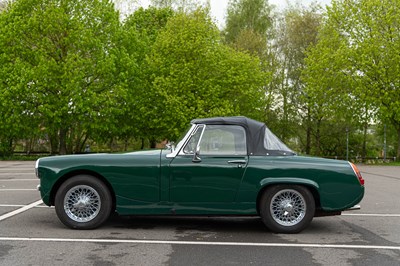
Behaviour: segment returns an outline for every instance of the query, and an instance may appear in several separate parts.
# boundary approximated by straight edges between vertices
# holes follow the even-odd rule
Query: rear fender
[[[300,178],[286,177],[280,177],[278,178],[265,178],[260,181],[260,187],[263,188],[267,186],[273,185],[276,184],[291,184],[304,185],[308,187],[310,187],[310,186],[316,189],[317,190],[319,190],[319,186],[315,181],[307,179]]]
[[[268,177],[270,178],[265,178],[260,181],[259,185],[260,187],[259,192],[257,196],[257,211],[259,214],[259,201],[262,195],[267,188],[274,185],[290,184],[295,185],[301,185],[305,187],[309,188],[314,197],[316,208],[318,208],[322,205],[320,203],[319,186],[315,181],[307,179],[300,178],[286,177],[272,178]]]

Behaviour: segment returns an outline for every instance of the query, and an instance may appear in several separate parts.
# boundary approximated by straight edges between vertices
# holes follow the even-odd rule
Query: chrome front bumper
[[[359,205],[354,205],[354,206],[350,208],[345,210],[346,211],[360,210],[361,208],[361,206]]]

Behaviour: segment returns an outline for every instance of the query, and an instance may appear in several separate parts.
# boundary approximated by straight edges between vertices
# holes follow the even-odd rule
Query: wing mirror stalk
[[[166,148],[166,149],[171,150],[171,152],[172,154],[175,150],[175,143],[173,142],[169,142],[165,144]]]
[[[197,145],[196,150],[193,157],[192,162],[197,163],[201,162],[202,161],[200,157],[200,146],[198,146]]]

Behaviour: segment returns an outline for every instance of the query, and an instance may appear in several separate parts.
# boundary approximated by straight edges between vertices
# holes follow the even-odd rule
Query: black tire
[[[315,213],[315,201],[311,192],[305,187],[298,185],[276,185],[266,189],[260,199],[260,215],[264,223],[269,229],[275,233],[298,233],[305,229],[311,222]]]
[[[62,223],[68,227],[75,229],[94,229],[102,225],[107,220],[110,215],[112,207],[112,198],[108,187],[100,180],[92,176],[86,175],[77,175],[66,180],[56,192],[55,201],[55,209],[58,217]]]

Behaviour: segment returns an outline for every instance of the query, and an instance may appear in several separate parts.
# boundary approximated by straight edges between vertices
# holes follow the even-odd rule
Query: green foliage
[[[148,112],[148,120],[153,121],[153,126],[160,126],[159,130],[165,129],[165,135],[177,136],[187,125],[190,120],[197,117],[223,116],[230,115],[246,115],[257,118],[262,108],[263,93],[261,89],[263,74],[261,73],[258,60],[248,55],[232,50],[221,43],[218,30],[207,13],[200,9],[190,14],[179,13],[168,21],[166,28],[158,36],[148,61],[153,78],[150,94],[158,98],[160,104]]]
[[[152,145],[157,140],[174,138],[184,129],[192,118],[222,115],[245,115],[259,119],[263,104],[262,81],[265,77],[260,70],[260,62],[255,58],[233,50],[221,43],[219,31],[213,23],[205,9],[200,9],[193,12],[181,11],[177,14],[170,8],[160,8],[138,9],[121,24],[118,15],[111,2],[98,0],[93,2],[81,1],[20,0],[12,4],[8,10],[1,15],[0,24],[1,69],[0,108],[4,122],[0,126],[1,153],[10,154],[14,148],[15,140],[28,139],[30,143],[43,138],[49,140],[52,153],[64,153],[81,152],[88,140],[102,143],[109,142],[111,147],[115,139],[122,139],[126,143],[132,136],[145,144],[148,139]]]
[[[2,51],[0,76],[2,81],[1,90],[4,99],[3,104],[5,108],[20,110],[10,116],[10,125],[18,125],[16,116],[29,121],[35,120],[36,128],[45,132],[53,143],[53,153],[58,149],[60,153],[72,152],[73,146],[80,151],[82,142],[91,131],[113,130],[117,129],[112,117],[123,91],[120,87],[115,85],[116,67],[116,55],[120,56],[116,42],[116,36],[119,32],[119,16],[111,2],[98,0],[94,1],[73,1],[28,0],[24,1],[15,1],[1,17],[0,44]]]
[[[306,102],[304,102],[305,86],[304,82],[301,78],[301,73],[305,66],[306,51],[315,44],[322,17],[317,6],[312,6],[307,8],[291,6],[283,12],[282,17],[278,17],[275,30],[276,39],[274,40],[275,66],[274,77],[272,87],[275,93],[275,101],[278,102],[275,106],[273,111],[278,119],[272,119],[274,131],[285,141],[304,135],[304,139],[299,138],[304,150],[308,155],[311,151],[310,149],[311,141],[311,129],[314,128],[310,114],[310,109]],[[303,134],[302,130],[310,133],[308,134]],[[299,127],[300,123],[304,127]]]
[[[66,153],[81,152],[87,142],[97,149],[115,150],[116,144],[123,148],[153,146],[158,141],[166,139],[174,140],[187,126],[191,119],[201,117],[236,115],[245,115],[265,122],[282,139],[297,150],[308,154],[345,157],[346,151],[346,131],[348,131],[351,156],[378,156],[382,150],[383,131],[381,125],[386,124],[388,155],[400,157],[400,97],[399,89],[400,26],[399,1],[384,0],[334,1],[324,16],[318,6],[302,7],[294,5],[277,15],[266,0],[231,0],[228,5],[226,27],[221,33],[209,16],[209,7],[199,7],[198,2],[190,0],[152,1],[155,7],[140,8],[121,22],[113,4],[105,0],[16,0],[0,7],[0,156],[9,157],[15,149],[29,153],[34,145],[43,149],[50,143],[52,153]],[[373,134],[369,129],[371,121],[380,121]]]
[[[226,21],[226,26],[224,32],[225,39],[227,43],[235,43],[237,39],[241,39],[251,30],[255,36],[265,37],[272,25],[271,12],[271,8],[266,0],[231,0],[228,4],[227,16]],[[249,38],[248,41],[252,41]]]
[[[122,45],[128,53],[133,63],[137,65],[139,72],[136,76],[133,72],[127,80],[127,86],[128,92],[127,99],[127,110],[129,110],[125,115],[125,120],[123,123],[126,127],[125,136],[134,136],[142,140],[148,139],[152,142],[166,138],[166,135],[155,129],[169,126],[159,121],[149,120],[149,114],[156,111],[157,106],[161,105],[162,99],[152,93],[152,80],[153,73],[151,72],[147,58],[151,55],[151,51],[159,33],[164,29],[169,19],[175,15],[171,8],[160,8],[150,7],[147,9],[140,8],[127,18],[123,26],[125,34],[124,41]]]
[[[199,2],[198,0],[151,0],[151,4],[156,7],[159,8],[169,8],[177,11],[190,13],[191,12],[195,11],[197,8],[201,8],[202,6]]]
[[[400,32],[398,27],[400,20],[400,9],[397,1],[363,0],[365,1],[333,1],[332,7],[328,9],[326,21],[320,35],[320,39],[315,49],[311,51],[308,60],[308,68],[305,74],[305,78],[310,88],[310,96],[314,92],[316,100],[323,95],[327,95],[330,100],[323,103],[327,108],[344,117],[350,113],[365,129],[376,109],[379,115],[374,118],[388,120],[398,130],[400,140],[400,115],[399,70],[399,52],[400,48],[398,38]],[[400,154],[400,141],[398,147],[398,157]]]

